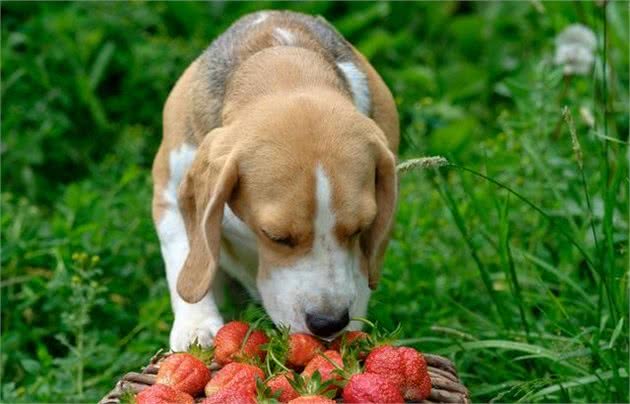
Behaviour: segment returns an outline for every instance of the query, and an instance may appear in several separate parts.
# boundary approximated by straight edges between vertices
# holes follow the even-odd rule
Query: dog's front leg
[[[214,337],[223,324],[222,318],[217,309],[213,296],[211,292],[200,301],[194,304],[189,304],[182,300],[174,289],[169,286],[171,290],[171,301],[174,307],[178,307],[174,311],[175,318],[170,335],[170,346],[173,351],[184,351],[195,341],[206,347],[211,345]]]
[[[175,317],[170,336],[170,348],[174,351],[185,351],[190,344],[196,341],[203,346],[208,346],[212,343],[214,335],[223,324],[222,318],[218,310],[212,290],[199,302],[192,304],[185,302],[178,293],[176,287],[178,277],[189,251],[189,244],[183,219],[177,204],[171,204],[165,211],[158,228],[162,254],[165,262],[172,307]]]
[[[185,302],[178,293],[176,287],[178,278],[190,249],[186,229],[178,201],[177,191],[184,175],[191,165],[196,153],[195,148],[185,143],[178,147],[166,148],[164,142],[158,151],[153,168],[154,189],[153,198],[153,216],[160,241],[161,252],[164,260],[172,307],[174,315],[174,321],[170,335],[170,348],[175,351],[181,351],[186,350],[194,340],[205,346],[209,346],[212,342],[214,336],[223,323],[222,318],[217,308],[213,294],[210,292],[199,302],[192,304]],[[178,120],[171,118],[165,122],[165,133],[179,133],[184,131],[177,126]]]

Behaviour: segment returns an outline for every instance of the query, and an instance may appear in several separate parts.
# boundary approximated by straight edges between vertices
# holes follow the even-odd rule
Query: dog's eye
[[[289,247],[294,247],[296,244],[295,239],[291,236],[279,236],[273,235],[262,229],[261,228],[262,233],[270,240],[277,244],[283,245]]]

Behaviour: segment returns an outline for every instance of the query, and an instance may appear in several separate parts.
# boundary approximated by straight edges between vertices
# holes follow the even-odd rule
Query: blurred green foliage
[[[243,13],[266,8],[287,8],[325,16],[372,61],[392,90],[399,106],[403,136],[401,158],[437,153],[504,183],[545,212],[542,216],[515,195],[471,173],[453,167],[436,172],[414,173],[402,178],[398,221],[386,260],[383,279],[370,305],[370,317],[391,328],[402,322],[403,337],[421,349],[452,356],[475,401],[545,401],[628,402],[628,159],[628,4],[610,1],[606,11],[607,49],[603,69],[604,8],[596,2],[531,2],[492,3],[237,2],[29,3],[2,2],[2,90],[2,258],[2,388],[0,398],[5,402],[93,402],[106,393],[122,373],[142,366],[157,348],[165,346],[172,317],[157,240],[150,217],[150,165],[160,139],[162,103],[181,72],[213,39]],[[566,78],[553,63],[554,36],[575,21],[591,27],[598,37],[598,60],[592,75]],[[584,157],[584,172],[579,170],[561,110],[566,105],[574,118]]]

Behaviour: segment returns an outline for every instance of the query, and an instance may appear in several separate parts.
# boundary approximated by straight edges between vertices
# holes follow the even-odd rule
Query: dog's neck
[[[334,98],[352,103],[352,97],[341,77],[338,73],[336,65],[317,52],[305,48],[283,46],[264,49],[251,56],[240,65],[231,78],[225,96],[222,114],[222,121],[225,126],[232,120],[237,118],[240,112],[246,111],[248,105],[261,99],[272,95],[286,96],[305,91],[313,93],[320,93],[327,97]]]

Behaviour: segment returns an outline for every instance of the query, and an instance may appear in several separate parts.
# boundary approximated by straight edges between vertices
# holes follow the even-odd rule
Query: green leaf
[[[35,374],[39,373],[41,367],[39,362],[32,359],[25,358],[20,361],[20,362],[23,368],[26,372],[31,374]]]

